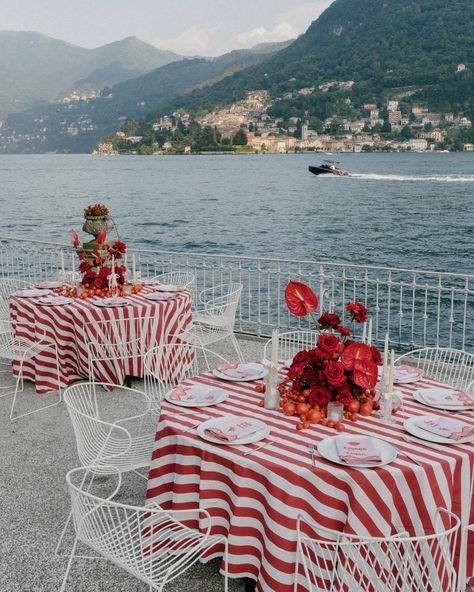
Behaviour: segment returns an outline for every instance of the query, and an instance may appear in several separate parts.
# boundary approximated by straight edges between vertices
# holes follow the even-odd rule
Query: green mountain
[[[23,110],[41,101],[49,101],[74,89],[92,88],[101,89],[107,84],[119,82],[146,72],[182,58],[174,53],[158,49],[135,38],[131,37],[93,49],[87,49],[34,32],[0,31],[0,117]]]
[[[104,89],[98,98],[64,104],[58,103],[39,106],[7,117],[0,131],[0,152],[90,152],[102,136],[118,129],[126,118],[140,118],[168,103],[175,96],[186,93],[206,83],[215,82],[251,65],[256,65],[289,43],[260,45],[255,50],[237,50],[213,59],[196,58],[186,59],[168,64],[151,72]],[[81,82],[85,84],[94,79],[96,72]],[[110,76],[110,72],[102,71],[102,78]]]
[[[178,108],[193,109],[211,108],[241,99],[249,89],[266,89],[275,97],[306,87],[316,86],[324,82],[354,80],[353,94],[357,99],[373,100],[391,93],[419,93],[413,98],[422,99],[434,108],[442,108],[448,106],[450,110],[472,111],[474,52],[474,2],[470,0],[415,0],[336,0],[319,18],[313,22],[306,32],[285,49],[256,66],[237,73],[210,87],[199,89],[165,106],[168,111]],[[295,99],[299,110],[308,110],[309,115],[324,116],[326,101],[316,94]],[[461,62],[467,66],[465,73],[457,74],[456,68]],[[293,102],[290,98],[281,106],[291,112]]]

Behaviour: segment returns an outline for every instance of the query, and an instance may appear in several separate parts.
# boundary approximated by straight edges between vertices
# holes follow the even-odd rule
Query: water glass
[[[328,420],[331,420],[336,422],[340,422],[343,418],[344,406],[341,402],[335,401],[330,401],[327,405],[327,413],[326,415]]]

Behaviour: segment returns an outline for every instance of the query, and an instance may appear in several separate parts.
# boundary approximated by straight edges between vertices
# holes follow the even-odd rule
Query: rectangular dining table
[[[325,527],[348,533],[373,536],[385,536],[406,530],[411,536],[434,533],[435,508],[444,507],[459,516],[463,525],[474,522],[473,494],[474,444],[436,444],[408,436],[403,427],[404,419],[429,414],[442,414],[415,401],[411,395],[417,388],[439,385],[428,378],[399,387],[403,394],[403,406],[392,424],[373,417],[359,417],[357,422],[345,421],[346,434],[376,436],[390,443],[401,452],[406,451],[422,465],[400,453],[390,464],[376,468],[360,469],[335,464],[316,455],[313,462],[309,447],[336,433],[333,429],[317,424],[303,431],[296,431],[297,417],[287,417],[279,410],[266,410],[258,405],[263,396],[255,391],[256,383],[225,382],[206,372],[188,383],[200,383],[225,389],[230,395],[226,401],[216,406],[190,410],[163,403],[148,480],[147,503],[157,503],[165,509],[205,509],[211,514],[212,534],[226,535],[229,545],[229,577],[252,578],[258,592],[293,592],[297,543],[296,520],[301,515]],[[256,451],[261,442],[237,446],[211,443],[200,438],[194,428],[198,422],[226,414],[255,417],[270,425],[269,444]],[[473,571],[474,540],[469,538],[467,567],[469,574]],[[474,427],[474,416],[469,412],[458,416]],[[222,549],[215,548],[208,558],[222,555]],[[298,576],[298,590],[303,590],[301,572]]]

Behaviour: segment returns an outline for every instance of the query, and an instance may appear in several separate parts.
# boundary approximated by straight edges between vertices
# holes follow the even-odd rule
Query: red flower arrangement
[[[346,408],[354,399],[362,401],[368,391],[373,390],[377,382],[377,367],[381,362],[381,354],[377,348],[350,339],[350,330],[341,325],[341,319],[336,313],[325,312],[317,319],[312,315],[318,305],[317,297],[308,285],[290,281],[285,291],[285,298],[289,311],[302,318],[310,313],[321,333],[314,349],[299,352],[294,358],[288,372],[288,378],[279,392],[283,395],[291,391],[293,401],[296,396],[298,402],[321,408],[331,401],[340,401]],[[354,322],[361,323],[367,319],[367,310],[359,301],[346,304],[346,308]],[[285,385],[292,381],[291,388]]]
[[[81,285],[85,288],[95,290],[96,292],[103,291],[107,292],[109,287],[109,279],[112,272],[111,263],[113,256],[115,265],[114,266],[119,288],[123,286],[125,282],[126,265],[117,265],[116,262],[122,259],[126,251],[126,244],[120,241],[116,241],[111,243],[106,243],[106,230],[101,230],[95,240],[101,246],[101,251],[94,249],[90,252],[82,251],[78,254],[80,261],[79,270],[83,275]],[[78,250],[81,246],[78,236],[75,230],[71,230],[74,247]]]

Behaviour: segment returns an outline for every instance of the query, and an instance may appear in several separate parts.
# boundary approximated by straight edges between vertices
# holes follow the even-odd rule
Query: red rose
[[[332,395],[331,391],[324,386],[318,385],[311,388],[311,392],[309,398],[310,404],[324,406],[332,399]]]
[[[324,352],[325,355],[330,357],[336,353],[338,345],[340,344],[340,338],[332,334],[321,334],[318,339],[317,346],[320,351]]]
[[[326,365],[324,369],[324,374],[327,381],[331,386],[335,387],[339,387],[346,383],[346,378],[344,372],[344,367],[341,362],[333,361],[329,361]]]
[[[92,269],[92,264],[87,261],[82,261],[79,265],[79,269],[80,273],[85,273]]]
[[[337,328],[340,322],[340,318],[337,314],[329,312],[325,312],[318,320],[319,326],[321,330],[332,328]]]
[[[87,258],[87,254],[85,252],[82,252],[78,253],[78,256],[80,260],[83,260]]]
[[[126,249],[126,245],[125,243],[120,241],[116,241],[113,246],[119,253],[125,253]]]
[[[107,279],[111,272],[111,269],[112,268],[104,266],[106,267],[101,267],[99,270],[99,277],[100,277],[105,280],[106,279]]]
[[[351,313],[352,319],[353,320],[359,323],[364,323],[367,319],[367,310],[365,306],[358,302],[353,302],[346,305],[346,310]]]
[[[94,287],[100,289],[103,287],[103,281],[102,279],[98,277],[93,282]]]
[[[341,325],[338,325],[336,328],[339,333],[344,336],[349,337],[351,334],[349,330]]]
[[[378,348],[377,347],[371,346],[372,358],[375,363],[375,364],[380,365],[382,364],[382,357],[380,352]]]
[[[346,406],[353,400],[353,396],[351,392],[348,388],[339,389],[335,397],[335,400],[342,403],[345,407]]]

